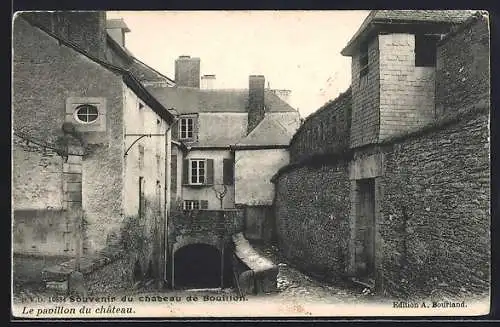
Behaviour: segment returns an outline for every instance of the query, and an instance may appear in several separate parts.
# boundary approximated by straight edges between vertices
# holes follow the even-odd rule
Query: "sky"
[[[297,109],[304,118],[321,107],[326,102],[335,98],[349,87],[351,78],[351,58],[342,56],[340,52],[357,30],[370,11],[337,11],[186,11],[180,12],[168,11],[116,11],[107,13],[107,18],[123,18],[131,31],[126,34],[125,45],[137,58],[174,80],[174,60],[182,55],[201,58],[201,74],[216,74],[216,88],[248,88],[248,76],[254,74],[264,75],[271,89],[291,89],[290,105]]]

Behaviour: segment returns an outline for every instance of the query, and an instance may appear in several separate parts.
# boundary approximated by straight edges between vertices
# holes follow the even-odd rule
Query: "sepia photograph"
[[[466,317],[489,315],[491,298],[490,127],[490,24],[487,10],[117,11],[20,11],[12,16],[11,199],[11,316],[18,319],[210,318],[321,317]]]

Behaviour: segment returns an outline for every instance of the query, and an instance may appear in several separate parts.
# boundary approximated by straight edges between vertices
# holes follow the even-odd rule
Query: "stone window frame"
[[[65,110],[65,122],[74,124],[76,130],[80,132],[102,132],[106,131],[106,115],[107,103],[106,98],[102,97],[69,97],[66,99]],[[88,105],[96,107],[98,112],[98,116],[97,119],[91,122],[85,122],[77,118],[77,112],[78,108],[85,105]]]

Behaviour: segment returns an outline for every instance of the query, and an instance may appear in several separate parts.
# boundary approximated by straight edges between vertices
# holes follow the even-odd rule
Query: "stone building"
[[[156,72],[130,55],[106,31],[106,14],[102,12],[26,12],[15,15],[13,26],[13,158],[13,251],[15,255],[56,256],[93,256],[103,252],[122,238],[125,229],[130,241],[131,235],[144,235],[148,241],[140,252],[137,247],[131,250],[142,272],[151,271],[158,277],[164,274],[165,258],[163,254],[170,183],[170,132],[175,116],[159,103],[145,88],[141,81],[173,86],[174,82]]]
[[[253,239],[269,239],[272,226],[271,207],[274,195],[274,185],[269,181],[277,169],[289,163],[288,144],[300,121],[298,112],[273,92],[265,87],[265,77],[260,75],[249,76],[249,89],[214,89],[215,75],[204,75],[200,82],[200,59],[182,55],[175,63],[177,87],[147,86],[148,90],[167,108],[175,110],[179,119],[172,129],[171,201],[173,205],[172,211],[179,213],[179,218],[173,217],[168,251],[172,257],[172,278],[179,287],[182,281],[173,275],[186,276],[190,263],[212,261],[203,266],[207,269],[214,268],[213,276],[220,275],[220,267],[214,267],[213,262],[224,261],[223,254],[234,233],[244,230],[246,237]],[[201,275],[192,278],[201,280]],[[217,229],[226,230],[219,233]]]
[[[291,141],[290,147],[291,163],[278,171],[273,180],[276,184],[275,206],[278,241],[286,255],[303,268],[325,278],[336,279],[348,278],[383,293],[400,296],[431,295],[434,291],[445,290],[456,295],[487,294],[489,287],[490,246],[489,100],[489,38],[488,19],[484,14],[467,11],[373,10],[341,53],[352,58],[352,81],[350,89],[306,119]]]

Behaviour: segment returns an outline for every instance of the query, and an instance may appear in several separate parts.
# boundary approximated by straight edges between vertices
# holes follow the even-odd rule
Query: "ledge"
[[[272,263],[269,259],[263,257],[252,247],[248,241],[243,235],[243,233],[239,233],[232,236],[235,247],[234,253],[239,259],[255,273],[259,273],[271,270],[275,270],[277,271],[278,267]]]

